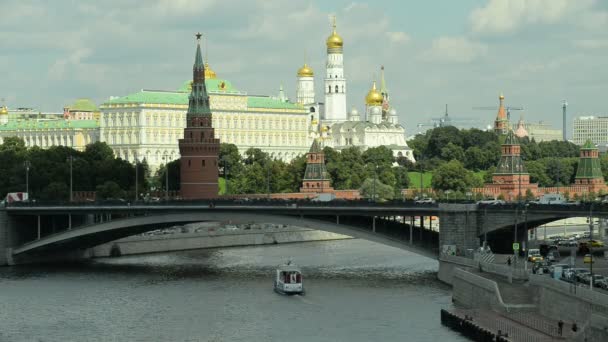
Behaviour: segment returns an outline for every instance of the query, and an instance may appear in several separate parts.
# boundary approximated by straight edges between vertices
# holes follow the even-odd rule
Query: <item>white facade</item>
[[[296,93],[296,102],[304,105],[315,104],[314,76],[297,76]]]
[[[603,146],[608,145],[608,116],[582,116],[574,119],[573,126],[573,144],[582,145],[589,139],[596,145],[600,145]]]
[[[326,122],[337,122],[347,120],[346,99],[346,80],[344,76],[343,55],[341,51],[337,52],[328,53],[327,59],[325,85],[324,89],[325,95],[325,113],[323,121]]]
[[[244,92],[233,89],[228,81],[210,78],[206,81],[212,113],[212,122],[216,137],[223,143],[231,143],[237,146],[242,155],[250,148],[258,148],[275,158],[288,162],[299,155],[307,152],[311,143],[310,131],[311,121],[308,110],[304,106],[288,102],[282,92],[278,97],[260,96],[249,96]],[[100,136],[113,150],[116,156],[132,162],[145,159],[153,172],[167,161],[179,159],[178,139],[183,138],[183,130],[186,125],[186,114],[188,106],[188,91],[183,89],[179,91],[150,91],[146,90],[120,98],[113,98],[101,106]]]

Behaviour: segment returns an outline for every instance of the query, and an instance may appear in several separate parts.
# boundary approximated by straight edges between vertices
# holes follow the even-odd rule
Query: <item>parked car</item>
[[[592,247],[604,247],[604,245],[603,241],[597,240],[592,240],[594,239],[590,240],[589,239],[588,244]]]
[[[583,262],[586,263],[594,263],[595,261],[594,262],[593,258],[591,254],[586,254],[583,259]]]
[[[435,200],[431,198],[422,198],[415,201],[416,204],[434,204],[435,202]]]
[[[574,280],[578,282],[582,282],[585,275],[590,273],[591,272],[587,269],[579,268],[575,268],[577,269],[573,269],[574,275]]]

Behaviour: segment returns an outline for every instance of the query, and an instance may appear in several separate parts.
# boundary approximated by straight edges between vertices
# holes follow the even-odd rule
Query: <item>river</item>
[[[437,261],[393,248],[362,240],[346,240],[166,253],[105,259],[57,266],[25,266],[0,268],[0,341],[262,341],[467,341],[440,324],[440,309],[452,306],[450,288],[436,280]],[[282,296],[272,292],[272,277],[276,265],[285,262],[288,257],[302,266],[307,294],[303,296]]]

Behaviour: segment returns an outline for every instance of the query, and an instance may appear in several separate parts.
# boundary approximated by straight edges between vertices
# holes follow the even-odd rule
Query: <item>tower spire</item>
[[[201,32],[196,34],[197,43],[195,61],[193,68],[193,78],[192,89],[189,98],[189,104],[187,116],[189,122],[195,117],[208,116],[209,118],[205,118],[204,123],[210,126],[210,118],[211,113],[209,103],[209,97],[206,89],[205,80],[205,66],[202,57],[200,42],[202,36]]]

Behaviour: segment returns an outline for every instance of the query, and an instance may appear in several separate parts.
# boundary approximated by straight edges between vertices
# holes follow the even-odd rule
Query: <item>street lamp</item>
[[[445,191],[446,197],[446,202],[449,202],[449,194],[453,191],[449,190],[447,190]]]
[[[588,246],[590,257],[590,290],[593,290],[593,280],[594,282],[593,273],[593,260],[592,243],[589,241],[593,240],[593,215],[592,217],[593,201],[590,206],[589,223],[590,235],[589,239]]]
[[[271,175],[270,163],[267,168],[267,198],[270,198],[270,173]]]
[[[225,188],[225,193],[226,195],[229,194],[229,190],[228,171],[228,167],[229,169],[228,163],[228,159],[225,155],[222,159],[224,166],[224,170]]]
[[[168,163],[169,164],[168,160],[169,158],[167,154],[164,154],[163,157],[163,161],[165,161],[165,201],[168,201],[169,197],[169,167]]]
[[[378,165],[376,164],[374,164],[374,172],[373,189],[373,198],[372,196],[373,202],[376,202],[376,189],[377,175],[377,171]]]
[[[26,192],[28,195],[28,200],[29,198],[29,172],[31,164],[29,160],[27,160],[24,162],[24,166],[26,170]]]
[[[135,163],[135,201],[139,200],[138,199],[138,176],[139,162],[137,157],[136,155],[134,159]]]
[[[472,192],[468,191],[470,192],[466,192],[467,199],[470,201],[472,196]]]
[[[71,154],[69,157],[68,155],[67,161],[69,162],[70,170],[70,184],[69,197],[69,201],[72,202],[73,200],[73,162],[74,158]]]

